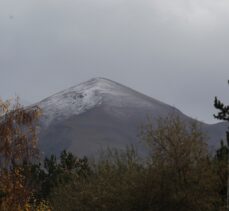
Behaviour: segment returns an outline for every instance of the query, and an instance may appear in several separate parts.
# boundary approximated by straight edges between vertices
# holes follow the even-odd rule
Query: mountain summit
[[[85,82],[62,91],[47,98],[35,104],[42,109],[43,113],[40,123],[40,145],[45,154],[58,153],[64,149],[69,150],[78,155],[94,155],[103,148],[112,147],[122,149],[129,145],[134,145],[138,148],[140,152],[144,152],[144,147],[138,137],[140,131],[140,127],[147,122],[147,118],[154,120],[159,117],[164,117],[171,114],[176,114],[186,121],[193,121],[193,119],[185,115],[177,109],[171,106],[140,93],[132,89],[111,80],[103,78],[94,78]],[[216,141],[224,136],[225,127],[220,124],[212,125],[201,123],[204,129],[208,134],[210,138],[210,145],[214,146]]]
[[[93,108],[103,105],[119,108],[131,107],[149,109],[151,110],[153,105],[155,110],[162,110],[165,106],[167,111],[168,105],[148,97],[133,90],[120,84],[105,78],[94,78],[76,86],[71,87],[65,90],[51,96],[43,100],[37,104],[43,111],[45,118],[45,124],[49,124],[53,121],[60,119],[61,120],[66,119],[74,115],[78,115],[83,113]]]

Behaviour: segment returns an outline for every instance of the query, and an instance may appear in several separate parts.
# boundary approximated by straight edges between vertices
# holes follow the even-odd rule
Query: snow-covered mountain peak
[[[128,110],[134,108],[142,108],[142,110],[153,109],[158,111],[158,112],[168,108],[168,105],[154,99],[146,96],[118,83],[108,79],[99,77],[100,78],[93,78],[76,86],[71,87],[53,95],[47,98],[36,104],[38,106],[43,110],[43,116],[44,124],[47,125],[54,121],[63,120],[73,116],[78,115],[103,104],[108,110],[113,110],[110,112],[115,112],[115,110],[120,109],[124,111],[126,109]]]
[[[104,78],[92,78],[92,79],[82,83],[76,86],[71,87],[49,97],[36,104],[42,109],[43,113],[43,118],[45,118],[45,122],[48,126],[53,120],[63,119],[67,118],[73,115],[77,115],[82,113],[96,106],[100,105],[103,101],[104,94],[113,95],[122,95],[124,92],[124,88],[120,85],[108,79]]]
[[[104,78],[100,77],[96,77],[98,78],[93,78],[76,86],[69,88],[76,91],[83,90],[95,90],[101,93],[117,94],[117,93],[121,94],[127,91],[124,89],[128,88],[109,79]]]

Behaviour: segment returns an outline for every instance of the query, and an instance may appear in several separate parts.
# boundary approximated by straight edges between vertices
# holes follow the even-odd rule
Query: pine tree
[[[227,157],[228,162],[227,167],[227,171],[226,169],[227,175],[227,181],[225,185],[223,193],[226,198],[226,200],[225,198],[227,210],[229,210],[229,174],[229,155],[228,151],[229,145],[229,128],[226,132],[226,134],[227,146],[221,144],[221,149],[220,149],[217,151],[218,155],[216,155],[220,158],[219,156],[224,156],[224,160],[226,155]],[[216,119],[223,120],[229,122],[229,105],[224,105],[224,103],[220,101],[217,97],[215,97],[214,104],[215,108],[219,111],[218,112],[217,114],[214,114],[214,116]],[[229,85],[229,80],[228,83]]]

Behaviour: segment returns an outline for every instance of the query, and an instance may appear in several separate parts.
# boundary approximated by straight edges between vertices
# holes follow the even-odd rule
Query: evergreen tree
[[[48,198],[55,188],[59,186],[64,186],[71,182],[73,179],[77,179],[80,177],[87,177],[90,173],[90,169],[88,161],[86,157],[82,158],[78,158],[71,153],[64,150],[61,154],[59,158],[52,154],[49,158],[47,156],[44,160],[43,164],[39,163],[40,164],[34,164],[31,168],[33,169],[29,172],[33,172],[32,181],[36,190],[35,197],[38,201],[43,200]]]
[[[229,155],[228,151],[229,143],[229,128],[226,132],[226,134],[227,146],[224,145],[222,141],[221,143],[221,147],[217,152],[217,159],[221,159],[221,162],[226,159],[227,161],[226,170],[223,172],[226,172],[227,178],[225,181],[224,186],[221,191],[222,196],[223,194],[224,200],[225,202],[226,200],[226,206],[228,211],[229,209],[229,169]],[[216,97],[215,96],[214,104],[215,108],[219,111],[218,112],[217,114],[213,114],[216,119],[223,120],[229,122],[229,105],[224,105],[224,103]],[[228,83],[229,85],[229,80]]]

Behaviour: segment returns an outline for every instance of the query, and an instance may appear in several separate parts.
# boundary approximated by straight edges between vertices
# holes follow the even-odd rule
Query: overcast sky
[[[209,123],[215,122],[212,116],[215,110],[213,106],[214,96],[218,96],[229,104],[229,87],[226,82],[229,77],[229,0],[223,0],[91,0],[0,0],[0,96],[5,99],[17,95],[23,99],[32,103],[40,100],[56,92],[94,77],[105,77],[121,83],[178,108],[186,114]]]

